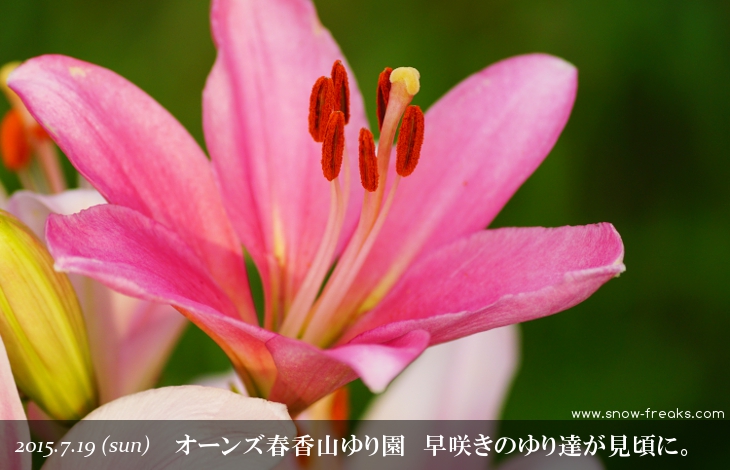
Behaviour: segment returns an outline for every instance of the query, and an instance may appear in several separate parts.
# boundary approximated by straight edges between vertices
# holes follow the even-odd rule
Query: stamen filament
[[[330,209],[326,228],[321,243],[309,269],[295,297],[279,332],[284,335],[296,338],[306,320],[307,314],[314,301],[331,264],[343,224],[346,204],[346,200],[343,196],[340,181],[338,177],[331,182],[331,194]]]
[[[37,152],[37,156],[49,185],[51,193],[60,193],[66,189],[66,185],[55,146],[48,137],[44,139],[33,137],[36,142],[34,146]]]
[[[338,264],[336,271],[340,271],[341,275],[336,277],[333,273],[333,279],[326,289],[330,291],[330,296],[323,294],[315,308],[315,312],[312,316],[311,322],[307,325],[302,339],[312,344],[317,344],[323,347],[335,340],[344,325],[352,320],[348,316],[334,317],[337,310],[368,256],[387,217],[401,178],[399,175],[394,181],[384,205],[368,235],[349,266]]]
[[[397,144],[397,150],[396,173],[401,177],[406,177],[413,173],[419,161],[421,148],[424,137],[424,115],[418,106],[409,105],[403,116]],[[350,297],[348,305],[340,305],[339,310],[345,312],[351,312],[356,310],[355,316],[370,309],[384,294],[395,281],[393,269],[397,267],[399,276],[404,268],[401,262],[397,262],[386,275],[382,277],[379,283],[365,299],[361,301]],[[405,258],[401,255],[400,260]]]
[[[37,186],[35,182],[28,169],[17,171],[17,175],[22,187],[31,191],[38,193],[43,193]]]

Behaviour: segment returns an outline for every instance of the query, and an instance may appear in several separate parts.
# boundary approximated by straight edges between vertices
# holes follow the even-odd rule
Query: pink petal
[[[110,318],[117,321],[115,334],[118,346],[113,353],[113,362],[109,370],[116,377],[110,377],[110,386],[107,394],[102,393],[102,403],[126,395],[144,390],[154,386],[183,330],[187,322],[175,309],[168,305],[138,300],[115,292],[100,283],[94,282],[97,292],[103,289],[110,294],[102,300],[108,305]],[[111,349],[108,342],[105,349]],[[104,340],[102,335],[96,336]],[[110,335],[105,335],[108,341]]]
[[[153,386],[185,324],[184,318],[170,306],[142,301],[116,293],[102,284],[82,276],[72,275],[71,279],[84,312],[100,393],[100,402],[105,403],[121,396],[144,390]],[[45,240],[45,226],[48,216],[52,213],[64,215],[72,214],[93,206],[107,203],[96,190],[71,190],[55,195],[47,196],[25,191],[15,192],[10,200],[9,210],[34,231],[41,239]]]
[[[285,403],[293,415],[340,387],[360,376],[372,389],[381,390],[396,375],[420,354],[428,343],[428,335],[421,332],[412,332],[379,344],[351,344],[328,350],[322,350],[305,342],[279,335],[222,315],[212,315],[191,309],[183,312],[218,343],[226,352],[239,373],[246,373],[241,369],[258,371],[260,375],[270,374],[265,385],[269,388],[265,392],[269,400]]]
[[[510,228],[482,231],[451,244],[429,255],[412,267],[380,305],[364,316],[342,340],[366,331],[357,341],[380,342],[415,329],[429,331],[432,345],[501,326],[531,320],[567,309],[586,299],[604,283],[624,271],[623,258],[624,250],[620,237],[611,224],[603,223],[589,226],[549,228]]]
[[[150,390],[118,399],[94,411],[70,430],[63,440],[74,442],[88,442],[100,436],[114,436],[106,445],[107,456],[103,456],[101,442],[97,442],[95,454],[88,459],[69,453],[62,457],[60,451],[50,457],[43,469],[103,470],[134,469],[146,470],[170,468],[181,469],[221,468],[221,452],[261,433],[271,437],[278,435],[292,440],[297,432],[283,405],[214,388],[195,386],[182,386]],[[269,455],[253,453],[243,456],[243,450],[235,449],[236,468],[269,469],[278,462]],[[143,458],[136,454],[109,454],[110,442],[142,442],[142,450],[146,445],[146,438],[150,439],[152,446]],[[189,446],[189,454],[175,452],[180,446],[175,441],[184,440],[186,434],[196,441]],[[217,443],[224,446],[224,436],[230,444],[223,448],[201,449],[198,443]],[[176,420],[164,424],[161,420]]]
[[[100,402],[106,403],[121,396],[141,391],[153,387],[186,323],[184,318],[169,305],[145,301],[121,294],[88,277],[72,274],[70,276],[82,306],[89,335],[89,341],[100,391]]]
[[[286,337],[243,322],[237,319],[192,308],[180,308],[183,313],[217,342],[226,353],[241,376],[254,381],[254,386],[270,400],[285,403],[294,416],[313,403],[361,375],[365,381],[380,389],[421,353],[428,343],[428,336],[420,332],[412,332],[379,344],[354,344],[328,350],[323,350],[302,341]]]
[[[349,365],[355,370],[363,381],[374,393],[381,393],[396,376],[425,350],[429,343],[429,334],[424,331],[415,330],[386,343],[376,344],[350,344],[326,351],[327,355]]]
[[[235,308],[190,248],[175,234],[160,224],[131,209],[109,205],[100,205],[70,216],[50,215],[47,228],[47,238],[50,251],[56,262],[57,269],[89,276],[124,294],[162,303],[169,303],[237,317]]]
[[[519,351],[517,326],[508,326],[480,333],[448,343],[429,348],[390,385],[384,394],[378,396],[366,414],[364,419],[384,420],[499,420],[500,411],[517,367]]]
[[[212,9],[212,27],[218,55],[204,92],[204,127],[207,142],[229,215],[240,238],[261,271],[266,286],[268,279],[268,266],[274,255],[280,256],[290,283],[289,295],[296,290],[315,254],[325,227],[329,208],[330,186],[321,173],[321,145],[314,142],[308,131],[307,119],[311,89],[318,77],[329,74],[335,60],[345,60],[343,55],[329,33],[318,20],[315,9],[309,0],[215,0]],[[357,172],[357,134],[367,124],[361,98],[354,76],[350,72],[351,118],[347,131],[351,178],[350,211],[344,232],[349,233],[354,224],[362,193]],[[283,255],[275,250],[275,229],[278,225],[283,245]]]
[[[572,64],[548,55],[534,54],[511,58],[493,65],[469,77],[437,102],[426,114],[423,150],[418,166],[412,175],[402,180],[391,211],[370,257],[356,281],[360,299],[378,283],[394,262],[400,265],[392,275],[394,281],[420,253],[426,253],[487,226],[514,193],[539,165],[553,147],[568,119],[576,95],[577,73]]]
[[[109,202],[129,207],[163,224],[178,235],[206,265],[247,318],[253,322],[254,314],[249,292],[239,287],[248,285],[240,245],[228,221],[206,157],[192,137],[167,111],[137,87],[109,70],[64,56],[42,56],[28,61],[13,72],[8,83],[20,96],[32,114],[54,138],[84,177],[90,180]]]
[[[50,216],[47,237],[58,268],[94,278],[123,293],[152,301],[170,303],[186,315],[218,343],[227,354],[244,381],[253,379],[253,386],[272,400],[286,403],[292,412],[297,412],[357,377],[356,370],[375,388],[380,388],[418,355],[428,343],[428,335],[422,332],[409,332],[376,344],[353,343],[336,349],[323,351],[313,346],[246,323],[237,318],[233,307],[196,258],[177,236],[161,225],[132,210],[103,204],[71,216]]]
[[[155,302],[171,304],[190,317],[221,345],[240,372],[251,370],[264,374],[270,371],[275,375],[269,353],[263,343],[275,334],[243,322],[238,318],[234,307],[190,249],[173,233],[160,224],[132,210],[116,206],[105,205],[92,208],[75,215],[63,217],[54,215],[49,218],[47,233],[49,245],[58,269],[91,277],[124,294]],[[218,324],[231,330],[217,331]],[[242,339],[241,334],[249,334],[251,338]],[[77,242],[86,239],[86,244]],[[234,320],[226,324],[225,319]],[[244,353],[237,356],[242,348]]]
[[[17,442],[30,442],[30,434],[25,414],[15,383],[11,370],[5,347],[0,338],[0,462],[6,463],[11,470],[31,470],[31,453],[16,453]]]

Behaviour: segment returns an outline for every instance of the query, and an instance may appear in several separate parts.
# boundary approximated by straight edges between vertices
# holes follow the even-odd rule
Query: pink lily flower
[[[46,231],[58,269],[90,276],[127,295],[171,304],[205,331],[225,350],[250,394],[285,403],[293,414],[359,376],[374,391],[380,391],[427,347],[479,332],[560,312],[584,300],[601,285],[624,270],[622,241],[610,223],[576,227],[483,229],[551,150],[568,118],[576,94],[576,69],[562,60],[538,53],[505,60],[469,77],[434,105],[422,120],[420,110],[408,106],[419,85],[417,71],[401,69],[379,83],[381,134],[377,157],[366,127],[362,99],[354,80],[348,83],[340,49],[319,21],[310,0],[214,0],[211,24],[218,55],[204,92],[204,129],[211,162],[181,125],[149,96],[111,71],[64,56],[44,56],[30,60],[14,71],[7,82],[79,170],[110,203],[67,217],[51,216]],[[263,283],[266,304],[263,324],[259,325],[249,289],[242,245],[255,263]],[[394,161],[389,156],[399,120],[405,112],[402,150]],[[320,295],[319,290],[335,259],[340,259]],[[365,190],[355,184],[358,167]],[[306,128],[311,104],[314,125]],[[319,79],[333,67],[333,79]],[[329,112],[333,95],[338,112]]]
[[[73,284],[84,315],[99,393],[100,405],[117,398],[148,389],[154,386],[185,325],[185,320],[168,305],[143,301],[117,293],[101,283],[84,276],[71,275],[70,279]],[[0,208],[6,208],[30,228],[45,243],[45,223],[50,214],[71,214],[107,202],[94,190],[78,190],[65,191],[56,195],[42,195],[28,191],[20,191],[13,194],[6,203],[0,200]]]

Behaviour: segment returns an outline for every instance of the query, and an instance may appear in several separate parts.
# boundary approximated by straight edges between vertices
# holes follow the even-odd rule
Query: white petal
[[[55,195],[43,195],[27,191],[19,191],[13,194],[8,201],[8,210],[23,222],[45,243],[45,225],[48,215],[52,213],[67,215],[79,212],[95,205],[107,203],[96,190],[79,190],[65,191]]]
[[[10,470],[31,470],[31,454],[25,452],[16,454],[17,442],[30,442],[30,435],[25,413],[19,396],[11,370],[7,354],[3,343],[0,338],[0,462],[7,463]]]
[[[496,420],[516,370],[519,352],[517,327],[513,325],[474,335],[430,348],[411,364],[388,388],[383,394],[377,397],[365,415],[367,420],[428,420],[421,423],[404,422],[405,433],[413,432],[417,429],[421,434],[454,436],[458,433],[492,435],[495,431],[493,424],[483,420]],[[401,468],[412,468],[422,470],[439,470],[455,465],[452,455],[435,456],[425,453],[408,453],[397,461],[385,459],[378,465],[379,470],[395,470]],[[382,434],[383,429],[394,426],[365,420],[357,432],[364,434]],[[460,470],[483,470],[488,462],[480,458],[459,460],[457,465]],[[372,462],[365,458],[354,458],[348,470],[365,470],[372,467]],[[467,423],[463,422],[467,420],[480,420]]]
[[[215,388],[190,385],[154,389],[123,397],[99,408],[88,415],[85,420],[236,420],[291,420],[284,405],[257,398],[246,397],[232,392]]]
[[[196,378],[193,382],[195,384],[208,387],[213,387],[228,390],[234,390],[244,395],[247,395],[247,391],[238,374],[233,370],[221,373],[209,374],[202,376]]]
[[[261,456],[256,451],[243,455],[251,444],[244,441],[262,434],[268,438],[278,434],[292,440],[296,431],[284,405],[256,398],[245,397],[225,390],[198,386],[179,386],[145,391],[118,399],[97,409],[72,428],[63,440],[73,442],[96,442],[94,454],[87,459],[82,456],[88,452],[61,455],[55,452],[48,460],[43,470],[71,469],[76,470],[117,470],[133,468],[137,470],[237,468],[268,469],[276,465],[279,459],[271,458],[265,439],[257,446],[263,450]],[[143,452],[149,437],[150,445],[147,455],[110,453],[110,442],[140,442]],[[186,440],[186,435],[197,442],[189,444],[189,453],[175,452],[182,446],[176,442]],[[238,442],[242,442],[230,455],[222,456],[222,451],[231,448]],[[201,448],[200,443],[213,444],[218,443],[219,447]],[[111,436],[104,449],[102,445],[106,436]]]

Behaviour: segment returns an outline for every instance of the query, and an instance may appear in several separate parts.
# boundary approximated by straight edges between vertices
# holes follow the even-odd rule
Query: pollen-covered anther
[[[419,159],[424,136],[424,116],[419,106],[410,105],[406,110],[403,116],[398,139],[396,151],[396,172],[403,177],[409,176],[414,171]]]
[[[27,166],[30,160],[31,154],[31,149],[25,129],[22,117],[18,111],[12,109],[7,112],[0,125],[0,148],[4,165],[11,171],[17,171],[21,170]]]
[[[379,180],[378,165],[375,153],[375,145],[373,135],[368,129],[362,128],[359,134],[359,166],[362,186],[366,191],[373,192],[377,190]]]
[[[331,78],[325,77],[320,77],[313,87],[310,98],[309,117],[309,131],[311,135],[316,142],[322,142],[324,137],[324,132],[335,106],[335,96],[333,82]]]
[[[340,111],[335,111],[330,116],[324,133],[322,151],[322,166],[324,177],[331,181],[338,177],[342,165],[345,141],[344,133],[345,119],[344,114]]]
[[[377,100],[376,107],[379,129],[382,129],[382,127],[390,95],[391,85],[390,77],[393,70],[387,66],[379,76],[377,90]]]
[[[345,124],[349,123],[350,115],[350,94],[348,76],[345,68],[341,61],[337,60],[333,65],[331,73],[331,77],[333,84],[335,105],[334,109],[343,112],[345,120]]]

